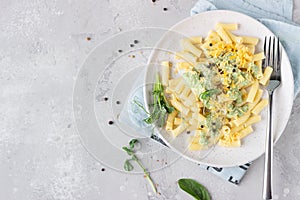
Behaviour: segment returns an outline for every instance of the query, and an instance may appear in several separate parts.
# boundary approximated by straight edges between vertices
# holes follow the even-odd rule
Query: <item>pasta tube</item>
[[[251,117],[245,122],[244,126],[246,126],[244,127],[250,126],[250,125],[255,123],[261,121],[261,116],[259,115],[255,115]]]
[[[256,115],[258,115],[262,110],[268,103],[268,100],[266,99],[261,100],[256,106],[255,106],[251,112]]]
[[[166,123],[166,128],[164,129],[168,130],[172,130],[173,128],[174,120],[175,116],[179,113],[175,110],[170,114],[168,115]]]
[[[231,39],[228,35],[226,31],[221,27],[220,27],[216,30],[218,34],[222,39],[225,43],[232,43]]]
[[[273,68],[269,66],[267,68],[266,66],[263,76],[259,81],[262,85],[266,85],[270,78],[273,71]]]
[[[173,137],[176,137],[182,133],[188,126],[188,124],[187,123],[183,123],[181,124],[177,127],[174,129],[170,131]]]
[[[258,90],[259,85],[258,81],[254,81],[254,83],[252,85],[247,97],[246,102],[250,102],[250,103],[254,101],[255,96]]]
[[[253,130],[251,126],[247,126],[247,127],[243,129],[239,132],[240,138],[241,139],[245,137],[251,133],[253,132]]]
[[[230,30],[237,30],[238,28],[238,24],[236,23],[219,23],[219,21],[216,25],[216,28],[222,27],[223,29]]]
[[[202,51],[193,45],[190,40],[182,39],[184,40],[181,40],[180,44],[182,48],[186,51],[190,52],[197,57],[201,57],[200,56],[202,53]]]
[[[168,61],[163,61],[161,64],[161,81],[164,86],[167,86],[168,84],[170,73],[170,67],[171,63]]]
[[[242,36],[243,40],[243,43],[257,45],[257,44],[259,40],[258,38],[254,37],[246,36]]]

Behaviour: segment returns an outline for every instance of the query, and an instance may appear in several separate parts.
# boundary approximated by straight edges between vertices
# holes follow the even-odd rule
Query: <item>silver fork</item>
[[[273,160],[273,139],[272,116],[273,91],[280,85],[281,81],[281,54],[282,52],[280,43],[278,38],[274,37],[265,37],[264,46],[264,52],[266,57],[264,61],[263,67],[271,66],[273,70],[269,83],[266,87],[269,97],[268,121],[265,149],[265,154],[264,175],[263,198],[267,200],[272,199],[272,182]]]

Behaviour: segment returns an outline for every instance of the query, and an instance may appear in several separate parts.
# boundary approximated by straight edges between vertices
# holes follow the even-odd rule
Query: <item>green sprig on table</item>
[[[138,143],[138,140],[136,139],[132,139],[129,143],[129,147],[125,146],[122,148],[130,157],[131,155],[131,159],[127,159],[124,164],[124,169],[127,171],[132,171],[134,168],[132,164],[131,165],[131,161],[135,161],[142,169],[144,173],[145,176],[150,184],[152,189],[155,194],[157,193],[157,189],[149,173],[135,154],[134,148],[136,143]]]

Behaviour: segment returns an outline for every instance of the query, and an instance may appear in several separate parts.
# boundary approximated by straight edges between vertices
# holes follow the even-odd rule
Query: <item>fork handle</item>
[[[273,140],[272,121],[272,111],[273,95],[273,91],[270,91],[268,92],[269,96],[269,100],[268,119],[268,123],[265,148],[265,154],[264,173],[263,193],[263,199],[269,200],[272,199],[272,186],[273,172],[272,174],[273,168]]]

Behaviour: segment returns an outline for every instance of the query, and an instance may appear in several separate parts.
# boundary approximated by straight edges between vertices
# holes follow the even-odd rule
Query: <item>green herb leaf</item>
[[[186,178],[178,180],[179,187],[186,192],[192,196],[197,200],[211,200],[210,195],[207,189],[202,185],[196,181],[192,179],[187,179]]]
[[[153,98],[153,106],[151,110],[150,115],[146,118],[144,120],[145,123],[150,124],[157,123],[157,126],[161,127],[165,124],[166,116],[168,113],[172,113],[174,111],[174,107],[171,106],[168,102],[165,96],[164,92],[164,88],[160,80],[159,75],[158,73],[156,76],[156,82],[154,83],[152,92]]]
[[[138,141],[137,139],[132,139],[129,143],[130,149],[133,149],[135,145]]]
[[[212,90],[208,90],[204,92],[202,92],[199,96],[199,98],[202,100],[205,107],[210,108],[210,106],[209,102],[211,97],[216,94],[220,93],[220,90],[218,89],[210,89]]]
[[[127,159],[124,164],[124,169],[127,171],[132,171],[134,168],[132,164],[131,164],[129,159]]]
[[[212,90],[208,90],[200,94],[200,99],[205,100],[209,99],[212,95],[217,94],[221,91],[218,89],[210,89]]]
[[[129,156],[130,154],[130,156],[134,154],[134,152],[131,148],[130,150],[129,148],[124,146],[122,149],[128,153]]]

